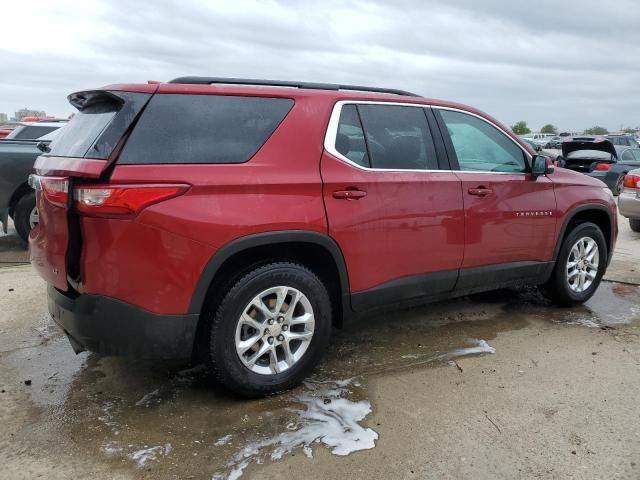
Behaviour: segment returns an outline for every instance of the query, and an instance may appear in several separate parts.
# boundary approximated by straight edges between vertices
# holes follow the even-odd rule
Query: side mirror
[[[548,157],[541,155],[537,155],[532,158],[531,165],[531,171],[532,175],[536,177],[541,176],[547,174],[553,173],[554,169],[551,161]]]

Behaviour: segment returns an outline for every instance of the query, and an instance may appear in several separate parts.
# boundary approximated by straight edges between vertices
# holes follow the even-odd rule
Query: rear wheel
[[[574,226],[562,243],[551,278],[542,288],[543,294],[558,304],[564,306],[571,306],[585,302],[592,296],[598,287],[606,268],[607,256],[607,248],[604,236],[599,227],[592,223],[583,223]]]
[[[38,221],[38,215],[36,207],[35,192],[30,192],[20,198],[15,206],[13,219],[16,230],[21,239],[26,243],[28,240],[29,232]]]
[[[293,387],[309,375],[328,346],[332,327],[330,299],[326,289],[317,276],[303,266],[292,263],[273,263],[251,271],[231,287],[218,307],[211,325],[209,340],[209,365],[217,379],[229,389],[244,396],[254,397],[267,395]]]
[[[629,224],[632,231],[636,232],[640,232],[640,219],[629,219]]]

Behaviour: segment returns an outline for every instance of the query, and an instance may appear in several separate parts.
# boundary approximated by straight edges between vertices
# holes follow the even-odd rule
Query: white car
[[[635,232],[640,232],[640,169],[636,169],[629,172],[624,179],[624,188],[619,197],[618,204],[620,213],[625,217],[629,219],[630,228]]]

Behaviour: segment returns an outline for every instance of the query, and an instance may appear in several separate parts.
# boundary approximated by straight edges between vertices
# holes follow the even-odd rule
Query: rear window
[[[293,106],[293,99],[229,96],[158,94],[152,98],[131,135],[118,161],[121,164],[167,164],[242,163],[250,160],[272,134]]]
[[[567,153],[567,158],[574,159],[596,159],[609,160],[613,157],[610,153],[598,150],[578,150]]]
[[[112,100],[103,100],[89,105],[77,112],[56,138],[50,145],[51,150],[48,155],[53,156],[84,157],[97,139],[113,119],[120,108],[120,103]]]
[[[17,140],[28,140],[37,139],[59,128],[54,126],[42,126],[32,125],[30,126],[25,126],[21,128],[12,135],[12,139]]]

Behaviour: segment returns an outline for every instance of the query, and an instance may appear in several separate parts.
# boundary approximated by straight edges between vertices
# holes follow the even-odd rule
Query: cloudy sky
[[[613,130],[640,124],[640,5],[636,0],[597,1],[585,0],[540,0],[535,2],[451,0],[437,2],[428,0],[366,1],[255,1],[155,0],[146,3],[129,0],[17,0],[3,3],[0,27],[0,111],[11,114],[21,107],[43,109],[50,114],[67,116],[72,110],[64,98],[72,91],[114,83],[165,80],[184,75],[202,75],[353,83],[406,89],[430,97],[459,101],[481,108],[510,125],[523,118],[533,129],[550,122],[564,129],[580,129],[598,124]]]

